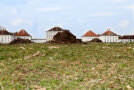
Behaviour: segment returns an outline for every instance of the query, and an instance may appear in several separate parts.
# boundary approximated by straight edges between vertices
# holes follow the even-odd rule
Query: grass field
[[[129,89],[130,90],[134,89],[134,43],[127,44],[117,43],[110,44],[100,43],[90,43],[90,44],[83,45],[85,44],[62,45],[39,44],[35,44],[15,45],[0,45],[0,89],[7,90],[31,90],[45,88],[49,90],[50,89],[57,90],[81,90],[79,89],[86,90],[108,90],[112,89],[119,90],[125,90]]]

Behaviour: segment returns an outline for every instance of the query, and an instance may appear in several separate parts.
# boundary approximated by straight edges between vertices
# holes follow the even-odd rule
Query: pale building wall
[[[15,36],[15,39],[19,38],[23,39],[27,39],[31,40],[33,38],[30,36]]]
[[[14,36],[10,35],[0,35],[0,43],[7,44],[14,40]]]
[[[32,39],[31,41],[35,43],[45,43],[46,41],[46,39]]]
[[[100,38],[98,39],[102,40],[102,42],[110,43],[111,42],[120,42],[119,37],[120,36],[101,36],[97,37],[83,37],[81,38],[83,42],[85,42],[90,41],[95,38]]]
[[[90,41],[95,38],[100,38],[98,37],[83,37],[81,38],[83,42],[87,42]]]
[[[61,31],[46,31],[46,41],[51,41],[55,35],[59,32],[63,32]]]
[[[134,39],[119,39],[119,41],[123,43],[134,42]]]
[[[103,41],[104,42],[108,43],[113,42],[119,42],[119,36],[99,36],[99,39]]]

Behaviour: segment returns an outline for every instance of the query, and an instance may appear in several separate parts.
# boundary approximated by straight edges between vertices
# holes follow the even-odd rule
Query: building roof
[[[107,31],[100,35],[103,36],[118,36],[118,35],[111,31],[110,30],[109,28]]]
[[[99,36],[92,31],[90,30],[84,34],[83,37],[96,37]]]
[[[120,36],[119,39],[134,39],[134,35],[123,35],[125,36]]]
[[[0,35],[14,35],[6,30],[0,30]]]
[[[14,36],[32,36],[30,35],[29,35],[23,28],[21,31],[14,34]]]
[[[49,30],[47,31],[61,31],[65,30],[59,27],[55,27]]]

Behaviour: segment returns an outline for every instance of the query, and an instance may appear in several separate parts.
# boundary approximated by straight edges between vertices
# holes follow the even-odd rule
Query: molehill
[[[88,42],[102,42],[100,39],[96,38],[95,38],[90,41]]]
[[[12,44],[24,44],[33,43],[28,39],[24,39],[18,38],[16,39],[15,39],[11,42],[9,43]]]
[[[68,30],[64,30],[64,31],[57,33],[53,38],[53,40],[48,42],[49,43],[63,44],[67,44],[78,43],[82,43],[81,39],[77,39],[76,36],[75,36]]]

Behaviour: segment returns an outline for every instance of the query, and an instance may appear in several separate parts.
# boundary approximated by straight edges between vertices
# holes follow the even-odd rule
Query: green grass
[[[134,43],[127,44],[117,43],[105,44],[107,43],[92,43],[85,45],[81,44],[65,45],[60,45],[40,44],[36,44],[14,45],[0,45],[0,89],[9,90],[32,90],[36,88],[37,87],[56,90],[54,89],[63,90],[80,90],[78,89],[87,90],[111,90],[109,89],[119,90],[134,89]],[[41,53],[37,56],[32,57],[29,59],[24,59],[24,57],[35,54],[35,53],[39,51]],[[54,47],[52,46],[58,47],[60,48],[55,48],[51,49],[48,47]]]

